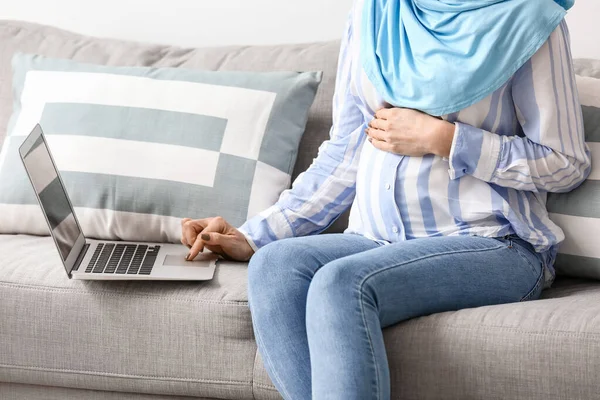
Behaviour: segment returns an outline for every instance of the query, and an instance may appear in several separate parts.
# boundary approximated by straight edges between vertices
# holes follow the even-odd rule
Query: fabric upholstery
[[[4,400],[64,400],[68,399],[87,400],[190,400],[190,397],[181,396],[154,395],[131,393],[103,391],[48,386],[7,383],[0,382],[0,398]],[[195,397],[194,400],[219,400],[217,399],[201,398]]]
[[[588,280],[559,277],[552,288],[545,290],[540,300],[504,305],[483,307],[422,317],[399,324],[384,331],[391,371],[392,398],[405,400],[522,399],[597,399],[600,374],[600,284]]]
[[[132,392],[226,398],[247,398],[252,389],[253,366],[256,353],[249,310],[246,301],[246,264],[239,263],[222,264],[218,267],[213,280],[205,282],[132,282],[80,281],[67,279],[54,245],[50,238],[19,235],[0,235],[0,253],[5,254],[0,262],[0,381]]]
[[[220,215],[238,228],[247,220],[275,203],[283,191],[289,187],[300,140],[304,132],[308,111],[313,101],[321,76],[321,72],[253,72],[199,71],[182,68],[110,67],[17,53],[13,58],[15,103],[9,131],[0,154],[0,233],[46,234],[47,227],[19,156],[18,149],[36,124],[40,122],[55,161],[87,237],[110,240],[179,242],[181,217],[204,218]]]
[[[81,62],[112,66],[175,67],[191,69],[227,71],[323,71],[323,76],[317,94],[309,112],[305,133],[302,138],[292,177],[292,180],[309,166],[316,155],[318,147],[327,139],[332,122],[332,100],[336,75],[339,41],[302,44],[267,46],[236,46],[192,49],[95,38],[77,34],[46,26],[23,22],[0,20],[0,146],[5,136],[9,118],[12,112],[12,78],[11,59],[16,52],[39,54],[44,56],[70,59]],[[348,211],[329,228],[328,232],[342,232],[347,225]]]
[[[211,397],[234,399],[280,399],[265,372],[254,342],[246,292],[247,271],[245,263],[224,263],[218,267],[213,281],[201,283],[187,282],[100,282],[68,280],[50,239],[21,235],[0,235],[0,307],[0,382],[167,395]],[[404,322],[384,330],[392,379],[393,399],[595,399],[600,371],[600,286],[597,282],[562,277],[536,301],[476,308],[431,315]]]
[[[588,77],[600,78],[600,60],[594,59],[574,59],[574,69],[577,75]]]
[[[548,193],[547,207],[551,219],[565,231],[565,240],[560,246],[555,268],[557,273],[576,277],[600,279],[600,249],[597,244],[600,236],[600,161],[600,106],[600,79],[589,77],[576,76],[576,80],[582,109],[586,142],[591,152],[592,160],[591,171],[586,181],[573,191],[566,193]]]

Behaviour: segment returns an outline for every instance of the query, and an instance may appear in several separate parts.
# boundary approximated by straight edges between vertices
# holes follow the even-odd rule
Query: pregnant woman
[[[249,302],[257,343],[271,380],[285,399],[390,399],[390,376],[381,329],[411,318],[452,310],[537,299],[554,279],[553,261],[564,234],[549,218],[545,206],[547,192],[569,192],[588,176],[590,167],[564,16],[572,0],[357,0],[350,14],[340,53],[331,133],[312,165],[283,193],[277,203],[236,229],[221,218],[182,221],[182,242],[191,247],[190,260],[206,247],[233,260],[249,260]],[[343,234],[316,235],[351,206],[350,225]]]

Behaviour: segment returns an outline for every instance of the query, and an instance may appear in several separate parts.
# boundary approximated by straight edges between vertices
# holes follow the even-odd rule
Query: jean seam
[[[374,366],[375,367],[376,387],[376,398],[379,398],[379,386],[380,384],[379,371],[377,367],[372,341],[367,325],[365,317],[363,295],[363,288],[366,280],[380,272],[383,272],[392,268],[429,258],[450,254],[465,253],[481,251],[489,251],[503,248],[504,246],[499,245],[491,248],[481,249],[465,250],[451,251],[427,255],[422,257],[399,263],[371,273],[364,277],[359,284],[358,288],[359,294],[359,300],[363,322],[366,330]]]
[[[518,253],[521,258],[525,260],[534,271],[536,270],[536,266],[520,251],[518,246],[512,246],[514,247],[516,252]],[[543,265],[542,268],[543,270]]]
[[[520,302],[527,301],[537,290],[541,284],[542,284],[544,275],[544,271],[543,266],[541,270],[541,271],[532,289],[524,296],[518,301]]]
[[[373,347],[372,339],[368,328],[364,310],[363,292],[362,287],[362,282],[358,289],[359,293],[359,302],[361,313],[361,315],[369,344],[369,346],[371,353],[373,364],[375,372],[375,398],[378,399],[380,398],[379,387],[380,385],[379,370],[378,370]]]
[[[544,265],[540,260],[541,267],[541,271],[534,284],[532,289],[524,296],[519,299],[519,302],[527,301],[536,291],[540,286],[542,284],[542,280],[544,276]],[[534,270],[536,269],[535,265],[521,252],[521,245],[517,243],[516,245],[514,239],[510,239],[510,248],[517,252],[518,255]]]
[[[490,251],[499,249],[506,248],[506,247],[502,245],[497,245],[499,246],[482,249],[461,250],[441,252],[440,253],[430,254],[424,256],[409,260],[380,269],[372,272],[364,277],[361,281],[359,285],[359,289],[361,292],[363,287],[366,280],[375,275],[393,268],[400,266],[427,259],[445,255],[465,253],[479,252]]]
[[[255,329],[255,333],[257,344],[257,351],[259,350],[258,348],[261,347],[265,349],[264,354],[265,359],[264,362],[268,363],[273,373],[273,377],[277,382],[281,388],[283,392],[284,398],[292,399],[282,382],[278,375],[270,357],[265,348],[264,343],[258,329]],[[259,326],[254,324],[255,323],[254,318],[251,311],[251,318],[254,326]]]
[[[379,399],[379,386],[380,384],[379,371],[377,367],[372,341],[367,325],[365,317],[363,297],[363,288],[366,281],[373,276],[381,272],[407,264],[435,257],[451,254],[465,253],[489,251],[507,247],[500,245],[497,246],[483,249],[462,250],[442,252],[440,253],[430,254],[390,266],[373,272],[364,277],[360,282],[358,287],[359,295],[359,300],[363,322],[366,330],[374,366],[376,381],[376,398]]]

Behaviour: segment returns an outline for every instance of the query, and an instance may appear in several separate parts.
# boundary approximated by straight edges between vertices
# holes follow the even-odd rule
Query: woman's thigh
[[[467,237],[440,237],[419,239],[387,245],[332,261],[317,272],[311,285],[311,292],[319,297],[323,291],[331,304],[351,304],[349,297],[359,297],[361,301],[367,301],[378,310],[382,328],[410,318],[445,311],[488,305],[522,301],[538,298],[543,288],[543,267],[539,256],[532,252],[529,245],[518,239],[499,239],[471,236]]]
[[[379,244],[360,235],[352,234],[325,234],[319,235],[284,239],[273,242],[258,250],[249,262],[249,285],[251,290],[255,287],[260,287],[261,291],[266,290],[278,290],[284,292],[291,289],[291,280],[297,279],[310,281],[319,268],[328,263],[340,258],[377,248]]]

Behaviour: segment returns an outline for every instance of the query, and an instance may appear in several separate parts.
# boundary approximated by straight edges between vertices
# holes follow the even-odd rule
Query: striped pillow
[[[577,76],[577,85],[583,112],[586,141],[591,151],[592,157],[592,168],[588,179],[578,188],[571,192],[562,194],[549,193],[547,205],[551,219],[564,230],[566,238],[560,247],[556,263],[557,274],[562,275],[600,279],[600,128],[600,79],[588,77]]]
[[[180,235],[180,217],[200,218],[221,215],[236,226],[276,202],[281,192],[289,187],[300,140],[305,128],[308,112],[321,79],[321,73],[276,72],[262,73],[198,71],[174,68],[110,67],[91,65],[18,53],[13,59],[15,101],[7,138],[0,154],[0,233],[47,234],[47,228],[19,157],[17,149],[36,123],[40,122],[86,235],[92,238],[177,242]]]

